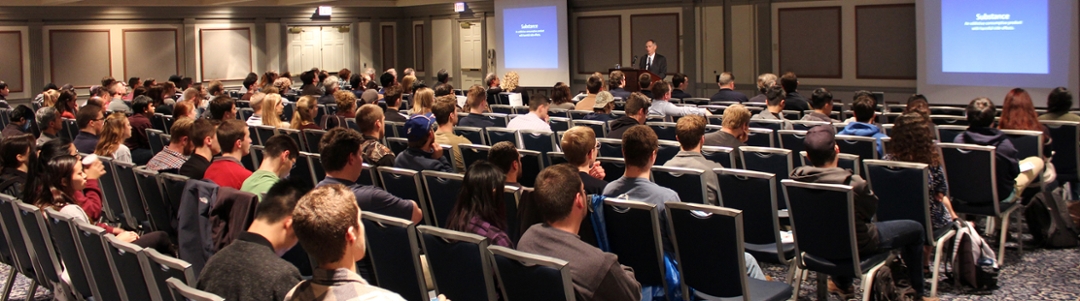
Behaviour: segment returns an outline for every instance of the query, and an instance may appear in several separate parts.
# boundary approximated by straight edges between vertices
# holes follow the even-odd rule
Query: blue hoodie
[[[877,150],[879,157],[884,156],[881,138],[889,137],[883,133],[881,133],[879,128],[873,124],[860,122],[851,122],[841,131],[837,135],[849,135],[867,137],[872,137],[876,139],[877,146]]]

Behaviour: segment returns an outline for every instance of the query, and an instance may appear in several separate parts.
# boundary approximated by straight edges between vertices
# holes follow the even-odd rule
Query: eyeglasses
[[[595,149],[599,150],[601,147],[601,143],[598,141],[596,141],[595,145]]]

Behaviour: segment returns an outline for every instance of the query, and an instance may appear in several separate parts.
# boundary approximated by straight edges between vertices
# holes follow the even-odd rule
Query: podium
[[[640,74],[645,73],[650,75],[650,83],[658,81],[663,79],[664,77],[656,74],[644,69],[629,68],[623,67],[625,68],[613,68],[609,69],[609,74],[614,71],[620,71],[624,73],[627,84],[623,87],[625,91],[633,92],[637,92],[641,90],[638,84],[635,84]]]

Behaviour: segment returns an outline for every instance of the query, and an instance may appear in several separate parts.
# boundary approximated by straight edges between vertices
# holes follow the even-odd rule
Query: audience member
[[[689,82],[689,77],[685,74],[680,73],[676,73],[673,77],[671,83],[673,89],[671,97],[681,99],[689,98],[693,98],[693,96],[686,92]]]
[[[171,85],[160,85],[148,87],[145,96],[149,97],[154,108],[153,113],[159,113],[165,115],[174,115],[175,107],[175,101],[165,95],[171,95],[171,90],[176,88],[170,84]]]
[[[319,104],[325,105],[326,104],[336,104],[334,93],[338,91],[340,87],[339,78],[335,76],[331,76],[322,81],[322,85],[324,92],[323,96],[319,97]]]
[[[402,88],[397,86],[387,87],[384,91],[383,99],[387,107],[385,111],[386,120],[394,122],[406,122],[410,113],[407,111],[403,112],[398,110],[402,103]],[[413,94],[413,102],[415,103],[422,91],[425,93],[425,101],[429,92],[432,100],[434,95],[430,89],[422,88],[415,91],[417,92]]]
[[[7,101],[6,97],[8,96],[10,92],[10,88],[9,88],[7,83],[3,81],[0,81],[0,108],[10,108],[10,106]]]
[[[624,132],[631,127],[638,125],[644,125],[649,115],[652,100],[642,94],[636,93],[630,94],[625,106],[625,115],[616,119],[609,124],[609,131],[605,138],[621,139]]]
[[[293,95],[296,93],[292,89],[292,82],[290,78],[286,77],[281,77],[274,81],[273,86],[278,92],[278,94],[284,95],[288,94]],[[319,97],[319,95],[306,95],[311,96]]]
[[[210,165],[214,154],[220,152],[220,148],[218,144],[216,130],[217,126],[207,119],[198,119],[193,121],[191,140],[194,150],[192,154],[179,170],[179,174],[195,180],[200,180],[204,178],[205,172]]]
[[[314,96],[305,96],[299,98],[295,105],[295,110],[290,125],[291,129],[301,130],[308,129],[322,130],[323,128],[314,121],[318,113],[317,100]]]
[[[145,167],[149,170],[160,172],[165,171],[178,172],[195,150],[192,139],[194,120],[187,118],[176,119],[170,129],[170,144],[148,161]]]
[[[638,80],[639,92],[648,97],[654,99],[657,97],[651,90],[653,83],[649,74],[643,73],[638,76]]]
[[[336,127],[347,127],[347,118],[356,118],[356,111],[357,101],[352,93],[345,91],[337,91],[332,95],[328,95],[335,99],[337,110],[333,115],[326,115],[324,118],[325,129],[330,129]]]
[[[569,86],[562,82],[559,82],[554,85],[552,92],[551,101],[551,109],[571,110],[575,110],[575,103],[571,101],[572,93]]]
[[[103,126],[104,115],[101,107],[94,105],[86,105],[79,109],[76,121],[80,131],[75,138],[73,142],[79,153],[94,153],[94,150],[98,143],[99,138],[98,136]]]
[[[377,187],[361,185],[354,182],[361,174],[363,161],[361,146],[364,142],[363,136],[358,132],[342,128],[335,128],[327,132],[320,142],[320,158],[327,177],[316,186],[339,184],[348,186],[355,194],[357,202],[361,207],[378,214],[410,220],[414,222],[420,222],[423,216],[422,212],[414,201],[401,199]]]
[[[1013,201],[1013,195],[1017,187],[1026,187],[1028,183],[1017,181],[1031,181],[1038,173],[1031,172],[1034,168],[1025,175],[1021,175],[1019,164],[1018,152],[1006,135],[996,128],[992,127],[996,113],[996,109],[992,101],[984,97],[980,97],[971,101],[966,109],[966,113],[969,126],[965,132],[955,137],[954,142],[994,146],[996,150],[996,168],[997,188],[999,201]],[[1040,161],[1033,157],[1026,158],[1023,162],[1033,166]]]
[[[123,142],[131,136],[131,127],[124,113],[120,112],[116,112],[105,118],[100,134],[100,138],[95,148],[93,153],[99,156],[110,157],[116,162],[133,163],[132,158],[131,151]]]
[[[530,113],[518,116],[509,121],[507,125],[507,129],[520,130],[533,130],[552,131],[549,122],[548,124],[549,115],[548,117],[549,102],[547,98],[543,96],[535,96],[529,100],[529,112]]]
[[[433,88],[435,98],[440,98],[444,96],[449,96],[447,95],[454,96],[454,88],[451,84],[447,83],[438,84]]]
[[[801,112],[806,111],[811,109],[810,105],[806,99],[806,98],[799,94],[797,90],[799,83],[796,75],[792,72],[787,72],[780,77],[780,84],[786,93],[785,98],[785,106],[784,110],[793,110]],[[828,101],[831,106],[831,93]],[[816,90],[814,94],[818,94]],[[817,91],[823,90],[822,88]]]
[[[659,115],[663,117],[667,120],[673,120],[674,117],[680,117],[690,115],[697,115],[712,116],[711,112],[703,108],[689,107],[681,107],[673,104],[669,101],[671,97],[671,86],[669,82],[661,80],[653,83],[652,91],[654,96],[649,111],[649,115]]]
[[[217,139],[221,152],[221,156],[214,159],[207,169],[203,179],[212,181],[222,187],[229,187],[240,190],[244,181],[251,176],[252,172],[244,167],[241,162],[241,158],[249,154],[251,142],[250,133],[247,126],[241,121],[234,119],[229,119],[222,122],[217,128]]]
[[[516,93],[521,94],[521,100],[531,100],[528,93],[524,87],[519,86],[519,80],[520,78],[517,72],[513,71],[510,71],[505,74],[504,78],[501,82],[501,88],[503,92]]]
[[[405,123],[406,134],[408,141],[408,148],[404,151],[398,154],[395,160],[394,167],[408,169],[417,171],[430,170],[445,172],[454,172],[453,166],[443,154],[444,152],[442,148],[435,140],[436,118],[430,114],[414,115]]]
[[[1047,113],[1039,116],[1039,120],[1077,121],[1080,121],[1080,116],[1070,112],[1073,104],[1073,96],[1067,88],[1063,87],[1056,87],[1049,95],[1047,101]]]
[[[499,93],[503,92],[503,91],[500,85],[500,79],[496,73],[492,72],[487,74],[484,81],[485,85],[484,89],[486,94],[487,104],[489,105],[497,103],[497,98]]]
[[[660,223],[666,230],[665,202],[680,202],[680,197],[675,191],[658,185],[650,180],[651,174],[651,167],[653,166],[658,148],[658,139],[654,131],[650,127],[638,125],[630,128],[622,137],[623,145],[622,151],[625,162],[625,171],[623,176],[608,184],[604,190],[603,195],[611,197],[625,197],[631,200],[644,202],[655,205],[660,215]],[[673,246],[667,235],[663,235],[665,253],[673,253]],[[665,229],[663,233],[667,233]]]
[[[589,77],[586,82],[586,89],[588,93],[587,96],[579,101],[574,107],[574,110],[591,110],[595,107],[596,103],[596,97],[601,91],[604,85],[602,76],[599,76],[594,74]]]
[[[1032,102],[1029,94],[1024,90],[1020,88],[1016,88],[1009,91],[1005,97],[1000,118],[997,122],[998,129],[1005,130],[1016,130],[1037,131],[1042,132],[1043,146],[1041,155],[1045,158],[1050,158],[1053,154],[1053,140],[1050,135],[1049,128],[1039,122]],[[1043,168],[1047,165],[1052,164],[1044,160],[1034,160],[1035,170],[1033,170],[1035,175],[1039,175],[1044,169],[1052,171],[1056,169],[1052,168]],[[1056,178],[1055,174],[1051,173],[1043,176],[1048,179]],[[1021,192],[1024,187],[1017,187],[1016,192]],[[1025,179],[1025,183],[1033,179]],[[1020,164],[1025,163],[1021,160]]]
[[[322,91],[317,84],[317,77],[314,71],[306,71],[301,73],[300,78],[302,82],[301,92],[301,96],[315,96],[320,97],[323,95]]]
[[[379,82],[383,88],[384,89],[380,91],[381,93],[380,94],[384,93],[386,88],[397,84],[397,80],[395,75],[390,73],[391,72],[384,72],[379,78]]]
[[[414,90],[417,83],[417,78],[413,75],[407,75],[402,78],[401,85],[403,90],[403,94],[412,94]]]
[[[177,102],[174,106],[174,110],[173,115],[174,119],[187,118],[194,119],[197,117],[197,113],[195,109],[190,102]]]
[[[23,134],[12,136],[5,136],[0,145],[0,165],[2,165],[2,171],[0,171],[0,193],[12,196],[18,197],[23,195],[24,186],[27,182],[28,178],[29,167],[31,163],[37,161],[37,152],[36,142],[32,134]]]
[[[465,174],[463,184],[457,200],[444,223],[447,229],[477,234],[488,238],[491,244],[511,248],[515,246],[506,231],[508,229],[507,220],[507,214],[518,214],[514,212],[507,212],[503,194],[505,176],[499,168],[489,162],[481,160],[472,164]]]
[[[606,123],[610,120],[619,118],[612,114],[615,105],[613,97],[611,93],[607,91],[600,91],[594,98],[594,104],[592,108],[593,112],[586,115],[583,119],[588,120],[601,121]]]
[[[635,278],[631,268],[620,265],[616,255],[604,252],[597,248],[582,241],[578,234],[584,219],[589,213],[590,204],[579,177],[571,167],[564,165],[556,165],[545,169],[539,174],[536,183],[536,190],[531,195],[544,222],[529,227],[518,242],[518,249],[525,252],[567,260],[577,300],[641,300],[642,287]]]
[[[577,126],[570,129],[564,133],[560,144],[568,163],[577,169],[585,190],[586,194],[602,194],[604,189],[608,184],[604,179],[606,175],[604,170],[596,159],[599,155],[599,144],[596,140],[595,132],[591,128],[583,126]]]
[[[131,151],[132,161],[137,165],[144,165],[154,155],[150,148],[149,139],[147,132],[148,129],[153,129],[150,118],[154,116],[154,106],[150,97],[144,96],[134,98],[131,104],[131,110],[132,114],[127,120],[131,129],[130,137],[123,142]]]
[[[131,112],[130,104],[122,99],[123,95],[127,94],[127,90],[122,81],[117,81],[113,80],[109,85],[103,85],[109,94],[107,111],[116,112]]]
[[[245,79],[243,83],[244,94],[241,96],[240,100],[247,101],[256,93],[258,89],[257,87],[258,75],[254,73],[250,73]]]
[[[785,92],[779,87],[775,86],[771,86],[765,90],[766,101],[766,109],[751,117],[751,120],[780,120],[782,129],[787,130],[793,129],[792,124],[787,120],[782,112],[785,105]]]
[[[429,114],[434,103],[435,99],[435,94],[433,90],[428,88],[419,88],[415,93],[412,100],[412,108],[408,111],[409,115],[407,116]],[[400,90],[400,87],[394,87]]]
[[[778,79],[776,75],[771,73],[763,73],[757,77],[757,90],[760,94],[753,97],[748,100],[750,102],[762,103],[767,102],[768,98],[766,94],[767,94],[768,89],[777,86],[777,81]]]
[[[880,128],[873,123],[876,117],[875,104],[873,98],[869,96],[860,96],[852,105],[855,117],[855,121],[847,124],[844,129],[837,134],[842,135],[850,135],[875,138],[876,142],[876,150],[879,156],[884,156],[884,147],[881,138],[889,137],[885,133],[881,132]]]
[[[810,112],[807,113],[800,119],[806,121],[812,121],[834,123],[839,123],[839,121],[831,118],[830,115],[833,110],[832,94],[826,88],[818,88],[813,93],[810,104],[814,109]],[[785,98],[785,102],[789,107],[792,93],[789,92]],[[789,108],[785,106],[785,110],[789,110]]]
[[[832,125],[821,125],[810,129],[804,139],[804,145],[810,165],[798,167],[792,173],[790,178],[796,181],[809,183],[850,185],[854,195],[854,225],[858,251],[862,254],[873,254],[897,248],[901,248],[901,256],[908,265],[908,278],[917,298],[921,298],[924,292],[923,263],[923,244],[926,231],[920,223],[909,220],[900,220],[877,222],[872,220],[876,212],[878,199],[865,180],[846,169],[837,167],[839,149],[836,143]],[[845,300],[854,293],[851,276],[830,275],[832,279],[828,283],[829,291],[841,295]]]
[[[283,100],[280,94],[268,94],[263,100],[261,105],[263,114],[262,119],[262,125],[271,126],[275,128],[289,128],[289,123],[281,120],[280,116],[283,114],[284,108]]]
[[[361,155],[364,162],[374,166],[394,166],[395,158],[395,154],[385,145],[381,141],[385,133],[385,120],[382,109],[375,105],[371,104],[366,104],[357,109],[357,123],[363,140],[360,146]]]
[[[904,110],[903,113],[910,113],[915,112],[924,115],[929,122],[929,117],[931,114],[929,108],[929,104],[926,98],[921,94],[914,94],[909,97]],[[935,130],[936,133],[936,127]]]
[[[252,110],[252,114],[246,119],[246,123],[250,126],[259,126],[263,125],[262,117],[263,113],[263,103],[268,95],[275,94],[276,88],[271,87],[267,92],[271,92],[269,93],[258,92],[251,97],[249,104]]]
[[[453,162],[455,170],[460,171],[465,171],[465,166],[459,144],[473,144],[470,140],[454,133],[454,125],[458,123],[456,100],[451,100],[446,99],[437,101],[432,110],[433,114],[438,125],[435,134],[435,143],[442,145],[451,145]]]
[[[293,168],[299,155],[300,151],[296,141],[287,135],[279,134],[271,137],[263,144],[264,148],[260,165],[242,184],[240,190],[254,194],[258,196],[268,192],[280,179],[288,175]]]
[[[730,72],[724,72],[719,75],[717,83],[720,89],[717,93],[710,97],[710,101],[731,101],[741,103],[749,101],[746,95],[740,92],[734,91],[735,83],[734,75]]]
[[[299,270],[291,263],[281,258],[279,254],[283,254],[293,248],[298,242],[297,234],[294,227],[293,213],[298,201],[304,194],[303,184],[297,180],[272,183],[263,190],[266,194],[255,208],[255,216],[246,232],[240,234],[233,242],[216,252],[206,263],[197,279],[196,288],[230,300],[244,301],[267,300],[283,300],[296,284],[303,280]]]
[[[619,98],[624,100],[628,100],[632,93],[624,89],[626,83],[625,79],[625,75],[622,71],[615,70],[610,73],[608,79],[608,83],[609,91],[614,97]]]
[[[521,171],[521,164],[520,155],[514,144],[508,141],[502,141],[493,145],[489,151],[487,160],[497,166],[506,174],[505,179],[506,185],[521,187],[518,181]]]
[[[49,141],[58,137],[63,128],[63,120],[55,107],[43,107],[36,112],[37,123],[41,133],[36,144],[39,146]]]
[[[215,97],[211,102],[208,107],[210,115],[209,118],[218,122],[225,120],[230,120],[235,119],[236,109],[235,102],[228,96]]]
[[[79,108],[76,102],[77,95],[74,91],[70,90],[65,90],[60,92],[56,102],[53,105],[60,113],[63,118],[76,119],[76,113],[78,112]]]
[[[739,147],[744,146],[749,137],[749,130],[750,112],[745,106],[737,104],[728,107],[724,112],[722,119],[722,126],[720,131],[709,133],[704,135],[704,146],[714,146],[727,147],[732,149],[732,158],[734,162],[741,162],[741,154]]]
[[[29,107],[25,105],[19,105],[9,112],[9,123],[0,132],[0,136],[6,138],[21,135],[30,132],[31,119],[35,118],[34,111]]]
[[[893,136],[883,160],[902,161],[927,164],[929,168],[928,186],[930,201],[930,214],[932,226],[935,230],[953,225],[952,221],[960,219],[952,208],[940,152],[934,141],[936,135],[931,131],[929,117],[913,112],[903,114],[896,119],[892,132]]]
[[[489,111],[489,101],[486,100],[485,96],[487,93],[484,88],[478,85],[473,85],[467,92],[467,96],[466,107],[469,112],[467,116],[461,118],[458,122],[457,126],[464,126],[481,128],[485,128],[495,126],[494,120],[490,117],[481,115]]]
[[[698,116],[688,116],[678,120],[676,128],[676,138],[680,144],[681,150],[675,157],[666,162],[663,166],[683,168],[700,169],[705,171],[702,176],[706,185],[707,203],[714,205],[720,205],[718,196],[719,192],[718,181],[716,175],[713,170],[719,168],[725,168],[720,164],[705,158],[700,150],[704,144],[705,128],[708,122],[705,118]]]

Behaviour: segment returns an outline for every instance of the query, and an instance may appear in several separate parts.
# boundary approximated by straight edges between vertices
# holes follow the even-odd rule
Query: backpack
[[[970,287],[975,291],[990,291],[998,288],[998,280],[999,268],[995,260],[996,256],[987,242],[977,233],[973,227],[962,226],[957,232],[953,240],[954,246],[952,255],[954,279],[963,285]]]
[[[1044,192],[1035,196],[1025,210],[1024,215],[1036,245],[1052,248],[1061,248],[1076,247],[1079,243],[1076,225],[1070,215],[1068,205],[1060,196],[1060,187],[1051,192]]]
[[[876,271],[874,275],[874,279],[872,284],[870,297],[868,301],[907,301],[915,299],[916,293],[908,281],[907,268],[899,258],[895,258],[893,261],[883,266]]]

